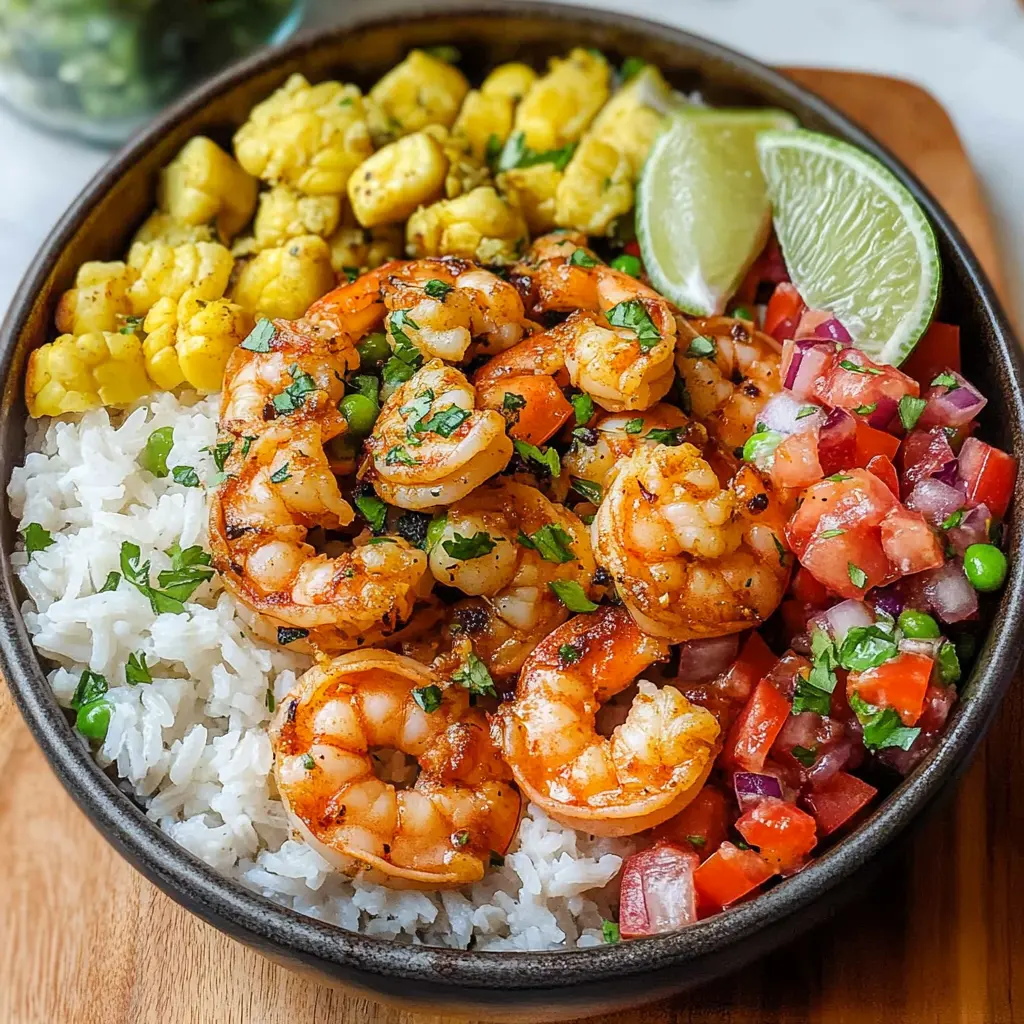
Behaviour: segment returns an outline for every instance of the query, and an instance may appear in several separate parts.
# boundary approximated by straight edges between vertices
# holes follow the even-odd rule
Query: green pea
[[[754,315],[750,308],[742,305],[739,305],[734,308],[731,315],[735,318],[753,322],[754,318]]]
[[[610,265],[612,268],[625,273],[633,277],[639,277],[642,270],[642,265],[640,259],[633,255],[623,253],[611,261]]]
[[[898,626],[906,637],[916,639],[927,639],[938,638],[941,634],[938,624],[933,617],[926,613],[912,609],[906,609],[899,615]]]
[[[974,544],[967,548],[964,558],[964,569],[968,579],[976,590],[984,592],[996,591],[1003,583],[1007,573],[1007,563],[1005,555],[993,544]]]
[[[356,347],[358,353],[360,357],[360,368],[365,371],[378,369],[392,354],[386,336],[383,332],[375,332],[366,336]]]
[[[339,408],[353,434],[360,436],[368,436],[372,431],[380,411],[377,405],[364,394],[352,393],[342,398]]]
[[[100,741],[105,739],[110,721],[112,706],[106,699],[101,698],[90,702],[82,706],[77,713],[76,724],[80,733],[90,739]]]

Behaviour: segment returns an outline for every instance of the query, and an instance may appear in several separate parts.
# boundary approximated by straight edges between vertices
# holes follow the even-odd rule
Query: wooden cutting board
[[[316,1024],[345,1021],[385,1024],[440,1024],[440,1020],[395,1011],[298,978],[230,940],[182,910],[116,856],[61,789],[0,685],[0,1024],[173,1024],[246,1021],[250,1024]],[[879,882],[872,894],[822,928],[734,977],[656,1007],[600,1019],[601,1024],[716,1022],[759,1024],[890,1022],[894,1024],[1013,1022],[1015,1006],[1024,1006],[1024,946],[1015,933],[1024,919],[1024,802],[1014,792],[1024,719],[1020,678],[952,805],[920,828],[905,861]],[[908,83],[866,75],[801,69],[790,73],[863,123],[912,167],[955,219],[999,287],[1002,281],[990,225],[975,177],[948,116],[932,97]]]

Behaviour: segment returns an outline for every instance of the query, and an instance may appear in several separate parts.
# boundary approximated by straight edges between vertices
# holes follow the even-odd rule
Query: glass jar
[[[306,0],[0,0],[0,96],[23,114],[48,127],[105,143],[119,143],[186,87],[261,45],[282,41],[300,23]]]

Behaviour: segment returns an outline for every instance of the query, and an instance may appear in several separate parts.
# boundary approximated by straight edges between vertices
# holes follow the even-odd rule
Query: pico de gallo
[[[736,456],[757,466],[791,510],[785,532],[794,571],[785,601],[763,631],[682,644],[676,687],[718,717],[724,739],[714,771],[700,793],[680,814],[649,832],[646,847],[628,859],[622,873],[617,936],[633,938],[676,930],[752,897],[775,881],[799,872],[833,837],[851,830],[884,790],[917,765],[937,743],[954,705],[982,616],[983,595],[999,590],[1008,574],[1000,526],[1014,494],[1016,458],[975,435],[987,400],[961,373],[959,328],[934,321],[902,368],[877,363],[855,347],[849,332],[829,311],[808,309],[787,275],[775,242],[770,242],[748,281],[767,301],[736,310],[782,345],[781,390],[764,404],[754,431]]]

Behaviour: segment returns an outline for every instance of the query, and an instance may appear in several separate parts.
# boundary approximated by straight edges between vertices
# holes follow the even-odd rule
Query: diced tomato
[[[845,410],[834,409],[829,414],[819,433],[818,442],[818,455],[822,469],[822,476],[831,475],[855,465],[857,422],[855,417]]]
[[[945,560],[942,544],[921,513],[897,505],[887,515],[880,525],[882,546],[886,556],[894,568],[903,576],[941,566]]]
[[[623,248],[625,253],[641,259],[642,255],[638,241],[634,239],[626,243]]]
[[[759,681],[766,676],[778,659],[757,631],[752,631],[747,637],[736,660],[726,674],[725,687],[729,693],[746,701]]]
[[[692,850],[702,860],[707,859],[726,838],[730,819],[730,802],[719,787],[709,784],[704,786],[694,799],[680,812],[654,830],[654,837],[672,842],[684,849]]]
[[[892,574],[892,569],[882,547],[877,527],[845,528],[844,532],[831,536],[819,535],[805,549],[801,557],[802,564],[825,586],[843,597],[861,600],[866,591],[887,581]]]
[[[922,654],[903,652],[883,664],[860,672],[850,672],[847,681],[847,694],[857,693],[865,702],[878,707],[887,707],[896,710],[905,725],[914,725],[921,716],[926,692],[933,667],[933,660]]]
[[[933,321],[910,355],[901,366],[901,371],[916,380],[924,387],[928,386],[935,377],[943,368],[948,367],[960,372],[961,367],[959,338],[960,332],[959,327]]]
[[[920,389],[917,382],[891,366],[874,363],[867,355],[855,348],[843,349],[839,359],[833,362],[829,372],[816,383],[815,396],[825,405],[851,410],[865,405],[876,404],[886,399],[897,401],[907,395],[918,396]]]
[[[823,835],[829,835],[845,824],[877,795],[877,789],[844,771],[838,771],[823,787],[810,791],[803,798],[814,816]]]
[[[506,395],[510,394],[523,400],[526,404],[508,412],[509,424],[508,433],[512,438],[536,445],[546,441],[558,431],[573,413],[573,409],[552,377],[541,374],[503,377],[492,381],[482,382],[476,386],[478,404],[484,408],[504,410]]]
[[[818,458],[818,440],[813,432],[805,431],[788,437],[776,448],[771,473],[772,484],[778,489],[789,488],[803,488],[821,479],[822,475],[822,466]]]
[[[828,591],[808,572],[801,566],[797,566],[791,581],[790,592],[797,599],[807,604],[818,607],[822,607],[828,602],[829,596]]]
[[[915,430],[910,432],[903,441],[900,454],[902,465],[902,494],[905,499],[918,482],[939,472],[944,466],[956,457],[945,433],[941,427],[935,427],[928,430]]]
[[[958,473],[965,483],[968,504],[973,506],[985,503],[995,519],[1000,519],[1004,516],[1012,497],[1017,471],[1016,458],[973,437],[965,439],[959,456]]]
[[[619,926],[622,937],[633,938],[675,931],[695,922],[697,918],[697,903],[694,876],[699,863],[697,855],[671,843],[663,841],[628,858],[625,863],[621,881]]]
[[[813,537],[821,533],[837,529],[876,527],[896,502],[891,492],[876,476],[860,467],[838,475],[838,479],[828,478],[814,485],[805,492],[804,501],[787,523],[786,532],[789,545],[803,563],[805,549]],[[812,571],[816,578],[830,586],[818,573]]]
[[[770,299],[765,313],[764,332],[770,335],[778,341],[783,341],[794,336],[797,324],[804,308],[804,304],[795,286],[788,282],[781,282],[776,287]]]
[[[816,826],[814,818],[794,805],[776,798],[765,798],[739,818],[736,823],[736,829],[747,843],[758,848],[762,858],[783,872],[789,872],[800,865],[816,844]]]
[[[858,420],[856,428],[857,433],[856,440],[855,460],[854,464],[859,467],[865,467],[872,458],[882,456],[891,460],[895,457],[900,445],[900,440],[891,434],[870,426],[862,420]]]
[[[731,727],[723,751],[723,761],[726,765],[756,772],[762,767],[769,751],[791,710],[790,703],[768,682],[762,679],[757,685],[746,705]]]
[[[740,849],[730,842],[723,842],[716,852],[699,866],[694,874],[694,880],[702,913],[711,913],[737,901],[773,876],[774,870],[754,851]]]
[[[884,455],[875,455],[866,462],[866,469],[880,479],[897,499],[899,496],[899,482],[897,473],[894,465],[890,458]]]

